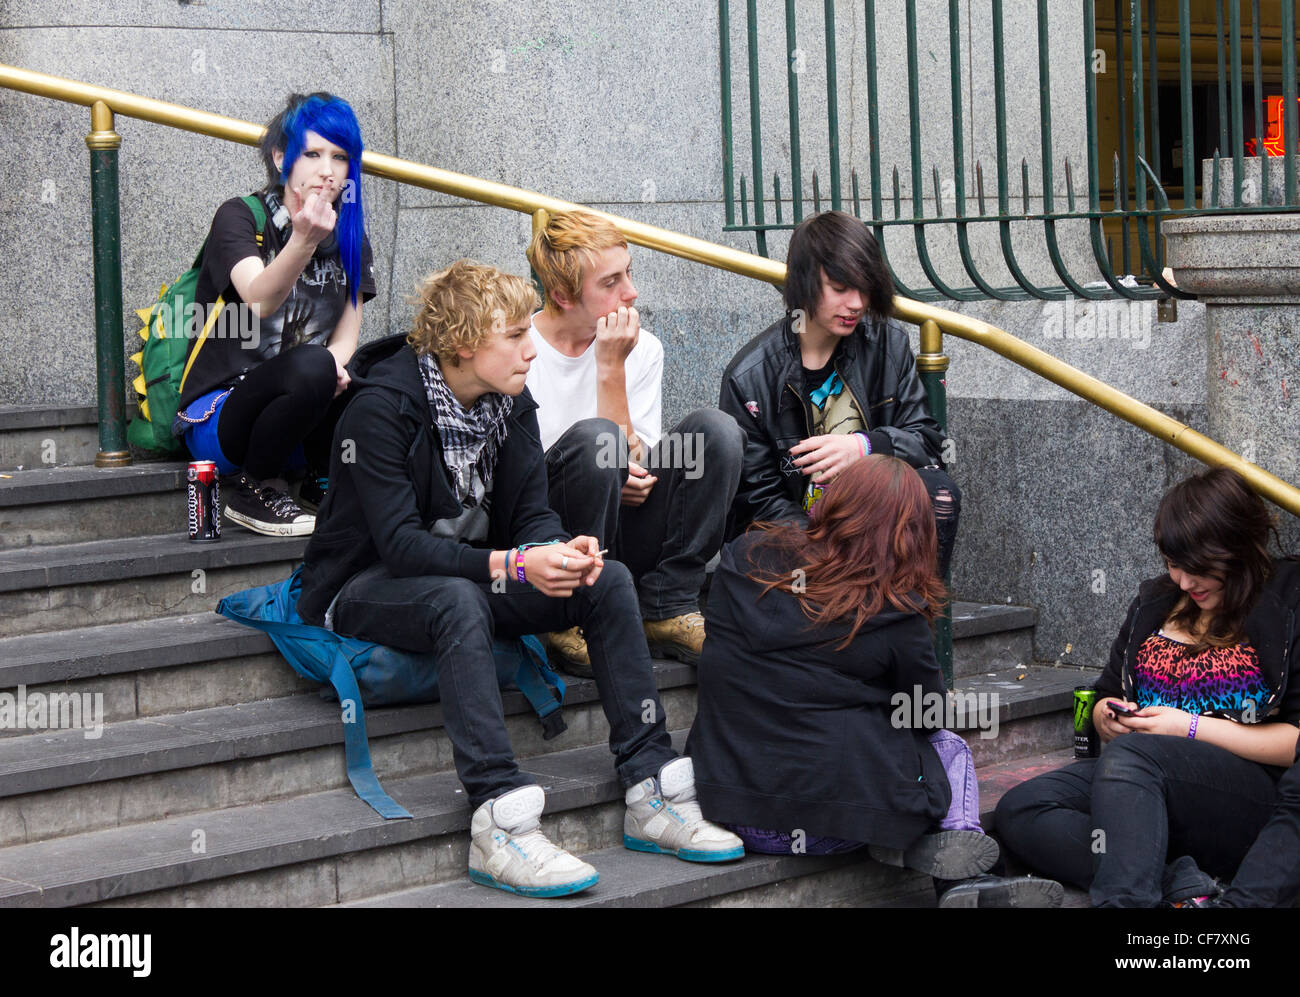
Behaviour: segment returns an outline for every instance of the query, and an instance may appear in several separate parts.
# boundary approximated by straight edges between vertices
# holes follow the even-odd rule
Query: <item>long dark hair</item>
[[[930,500],[921,478],[910,465],[893,456],[873,455],[854,463],[827,486],[815,506],[807,529],[787,524],[758,523],[753,527],[766,534],[750,554],[766,548],[783,554],[783,562],[797,565],[796,571],[774,576],[764,573],[751,559],[751,577],[765,585],[763,596],[776,588],[796,595],[807,618],[820,627],[845,618],[852,618],[851,631],[838,648],[848,647],[861,627],[888,604],[903,612],[917,612],[931,622],[939,615],[946,592],[937,572],[937,535]]]
[[[1153,534],[1156,545],[1171,566],[1195,575],[1213,578],[1223,584],[1221,600],[1201,634],[1195,630],[1202,616],[1194,601],[1183,594],[1168,622],[1197,638],[1188,654],[1199,653],[1209,648],[1231,646],[1243,639],[1245,619],[1272,573],[1272,559],[1267,548],[1270,533],[1277,535],[1273,520],[1263,500],[1251,490],[1241,476],[1229,468],[1214,468],[1195,474],[1176,485],[1162,498],[1156,515]],[[1169,589],[1178,590],[1172,579],[1165,580]]]

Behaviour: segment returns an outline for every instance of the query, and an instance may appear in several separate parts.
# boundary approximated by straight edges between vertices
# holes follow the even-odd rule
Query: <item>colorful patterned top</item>
[[[1138,649],[1134,669],[1134,701],[1141,706],[1168,706],[1196,715],[1216,716],[1237,721],[1253,715],[1263,720],[1263,710],[1272,693],[1260,665],[1257,653],[1248,641],[1225,648],[1211,648],[1190,657],[1185,652],[1188,645],[1158,632],[1148,637]]]

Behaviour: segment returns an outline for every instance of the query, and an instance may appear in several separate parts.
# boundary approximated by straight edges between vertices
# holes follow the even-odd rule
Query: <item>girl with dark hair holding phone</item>
[[[1300,698],[1296,611],[1300,603],[1300,563],[1268,555],[1268,539],[1273,527],[1267,507],[1236,472],[1221,468],[1200,473],[1175,486],[1160,502],[1153,534],[1169,573],[1141,584],[1098,683],[1093,719],[1104,745],[1102,755],[1038,777],[1006,793],[997,809],[997,829],[1004,842],[1035,869],[1090,890],[1095,906],[1140,907],[1198,902],[1215,890],[1207,875],[1231,877],[1278,802],[1277,781],[1296,756]]]
[[[708,819],[730,825],[752,851],[782,854],[829,854],[868,845],[875,859],[925,872],[939,880],[941,906],[1055,906],[1063,899],[1059,883],[985,876],[998,859],[998,846],[980,830],[978,792],[969,748],[960,737],[946,730],[914,729],[915,700],[945,702],[945,686],[935,658],[931,625],[946,594],[936,570],[936,528],[926,488],[915,470],[899,458],[874,455],[851,464],[827,486],[806,525],[762,523],[725,547],[708,598],[707,635],[698,669],[698,710],[687,748],[694,761],[698,797]]]
[[[181,390],[181,409],[173,429],[196,459],[213,460],[226,479],[226,517],[266,535],[297,536],[311,534],[315,520],[289,495],[281,474],[287,469],[308,469],[299,498],[313,509],[323,498],[332,434],[350,378],[345,368],[358,344],[363,303],[376,294],[370,248],[366,236],[360,180],[363,145],[356,116],[346,101],[327,93],[294,94],[268,125],[262,148],[269,185],[256,195],[256,208],[245,198],[228,199],[216,212],[205,247],[195,298],[215,319],[194,332]]]

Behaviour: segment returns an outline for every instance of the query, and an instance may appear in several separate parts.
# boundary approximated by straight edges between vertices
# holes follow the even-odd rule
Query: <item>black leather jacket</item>
[[[719,407],[736,419],[746,435],[743,473],[734,509],[732,536],[756,520],[805,520],[800,498],[808,480],[794,467],[789,448],[812,435],[797,335],[788,316],[755,337],[734,356],[723,375]],[[865,320],[836,346],[833,359],[837,373],[867,411],[862,413],[873,452],[896,456],[916,467],[939,465],[944,436],[930,412],[905,328],[896,320]]]

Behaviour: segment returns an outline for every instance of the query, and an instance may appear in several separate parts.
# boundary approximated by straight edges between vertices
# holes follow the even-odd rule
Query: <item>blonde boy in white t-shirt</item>
[[[545,290],[545,308],[534,315],[530,333],[539,353],[528,372],[527,385],[539,407],[539,424],[546,453],[551,505],[568,528],[599,537],[613,558],[626,562],[635,580],[651,651],[696,663],[705,631],[697,600],[707,563],[721,546],[727,513],[736,492],[743,456],[743,433],[731,417],[716,409],[697,409],[664,435],[661,421],[663,350],[660,341],[640,325],[626,239],[612,223],[588,211],[555,214],[534,236],[527,255]],[[584,638],[577,630],[551,635],[551,645],[571,670],[583,675],[590,669]]]

